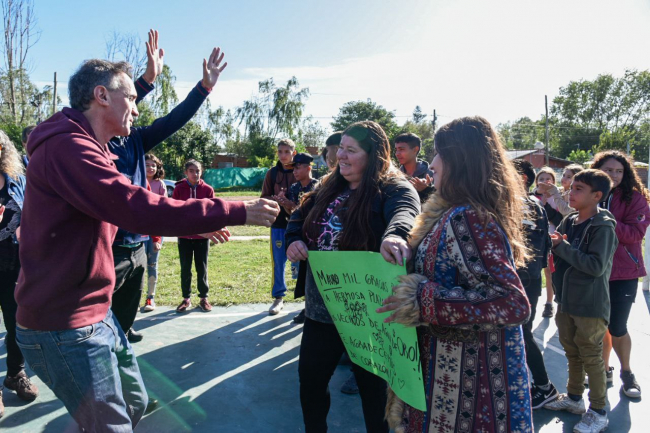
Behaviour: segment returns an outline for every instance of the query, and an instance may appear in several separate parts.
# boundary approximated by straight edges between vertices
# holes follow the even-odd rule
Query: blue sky
[[[279,83],[294,75],[312,92],[305,110],[326,126],[344,102],[369,98],[395,112],[401,124],[418,104],[429,114],[435,107],[442,123],[463,115],[482,114],[495,124],[527,115],[537,120],[544,110],[544,95],[555,96],[559,87],[573,80],[592,79],[602,72],[621,75],[626,68],[650,69],[650,2],[642,0],[593,1],[466,0],[330,1],[238,1],[160,0],[154,1],[34,0],[42,39],[31,50],[31,76],[40,86],[48,83],[57,70],[61,92],[66,93],[65,81],[83,59],[105,56],[105,41],[113,31],[139,33],[144,42],[148,28],[157,28],[161,34],[160,44],[166,51],[165,60],[176,76],[179,96],[183,97],[200,78],[202,60],[216,44],[224,49],[229,65],[211,98],[212,104],[232,109],[256,91],[257,82],[272,76]]]

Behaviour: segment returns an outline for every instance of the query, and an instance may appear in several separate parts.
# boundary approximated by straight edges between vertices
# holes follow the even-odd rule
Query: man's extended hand
[[[204,88],[211,89],[215,86],[221,73],[227,67],[227,62],[220,67],[222,60],[223,62],[224,54],[219,47],[213,48],[212,52],[208,60],[204,59],[203,62],[203,78],[201,83]]]
[[[143,75],[143,79],[150,84],[153,84],[157,76],[162,73],[164,62],[163,58],[164,56],[164,50],[158,48],[158,39],[159,35],[157,30],[149,30],[148,42],[146,42],[147,56],[147,65],[145,73]]]
[[[274,201],[260,198],[260,199],[246,201],[244,202],[246,211],[246,225],[256,225],[270,227],[273,223],[280,212],[279,204]]]
[[[223,229],[210,233],[199,234],[201,236],[210,240],[216,244],[228,242],[231,234],[227,228],[223,228]]]

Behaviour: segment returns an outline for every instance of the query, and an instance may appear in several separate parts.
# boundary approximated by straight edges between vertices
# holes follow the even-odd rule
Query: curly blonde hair
[[[6,174],[10,177],[15,179],[19,176],[24,174],[25,170],[19,153],[11,140],[4,131],[0,131],[0,145],[2,148],[0,155],[0,172]]]

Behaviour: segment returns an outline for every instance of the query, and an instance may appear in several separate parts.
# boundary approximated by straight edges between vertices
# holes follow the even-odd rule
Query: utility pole
[[[436,111],[434,108],[433,113],[433,117],[432,124],[434,135],[436,130],[437,118]]]
[[[54,72],[54,78],[53,95],[52,114],[53,116],[56,112],[57,106],[57,72]]]
[[[548,119],[548,99],[546,94],[545,96],[545,110],[546,114],[545,119],[545,161],[547,167],[549,164],[549,140]]]

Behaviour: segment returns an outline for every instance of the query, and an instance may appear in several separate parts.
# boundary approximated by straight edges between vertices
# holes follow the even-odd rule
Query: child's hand
[[[564,235],[556,231],[554,233],[550,234],[551,239],[553,248],[554,248],[567,239],[567,235],[565,233]]]

